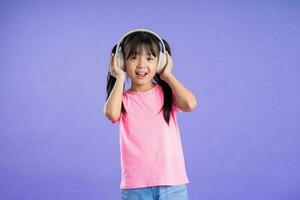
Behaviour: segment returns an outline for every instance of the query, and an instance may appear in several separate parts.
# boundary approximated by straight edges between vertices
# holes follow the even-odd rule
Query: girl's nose
[[[142,67],[146,66],[146,60],[144,58],[140,58],[138,63],[138,67]]]

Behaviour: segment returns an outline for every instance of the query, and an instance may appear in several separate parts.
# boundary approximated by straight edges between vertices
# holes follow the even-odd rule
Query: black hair
[[[152,34],[147,32],[140,31],[138,32],[134,32],[126,36],[120,46],[122,50],[123,56],[126,61],[131,55],[140,54],[141,47],[143,44],[149,54],[150,53],[155,57],[159,55],[160,43],[157,37]],[[164,101],[163,106],[160,111],[163,111],[163,115],[165,120],[167,124],[169,124],[170,116],[171,111],[173,102],[173,93],[171,88],[168,83],[161,79],[159,74],[157,72],[154,77],[155,82],[161,86],[164,94]],[[107,82],[106,91],[107,95],[106,100],[108,99],[116,81],[116,78],[110,74],[108,70],[107,78]],[[171,56],[171,50],[169,45],[166,40],[162,39],[164,43],[166,49]],[[121,112],[126,114],[126,110],[122,101]],[[111,54],[116,52],[117,43],[112,49]],[[125,84],[124,82],[123,90],[124,92]]]

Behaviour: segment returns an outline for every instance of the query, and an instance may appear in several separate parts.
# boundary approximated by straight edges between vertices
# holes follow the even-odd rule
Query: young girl
[[[187,200],[188,196],[186,183],[189,183],[185,168],[185,164],[181,141],[179,128],[177,123],[176,112],[190,112],[194,110],[197,104],[196,99],[192,92],[185,87],[172,73],[173,64],[169,44],[151,31],[137,29],[125,37],[120,44],[124,61],[124,67],[120,68],[117,64],[116,51],[117,45],[112,49],[109,70],[107,78],[107,95],[106,102],[104,106],[104,113],[108,119],[113,123],[120,122],[120,142],[121,164],[122,175],[120,187],[122,200],[159,200]],[[163,41],[165,46],[167,62],[162,71],[157,74],[157,69],[159,61],[160,48],[159,41]],[[125,80],[127,76],[131,81],[131,87],[125,92]]]

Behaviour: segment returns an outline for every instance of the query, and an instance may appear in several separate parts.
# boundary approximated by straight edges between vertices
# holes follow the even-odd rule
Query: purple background
[[[190,200],[214,200],[218,199],[233,200],[300,200],[300,135],[299,55],[300,47],[300,2],[295,0],[269,1],[124,1],[7,1],[0,2],[0,54],[1,72],[0,103],[1,107],[0,164],[0,200],[48,200],[119,199],[120,163],[118,124],[114,126],[102,113],[105,97],[106,78],[110,51],[124,33],[135,28],[151,29],[169,42],[173,53],[174,75],[197,96],[198,108],[192,113],[178,113],[178,117],[188,176],[190,180],[188,187]]]

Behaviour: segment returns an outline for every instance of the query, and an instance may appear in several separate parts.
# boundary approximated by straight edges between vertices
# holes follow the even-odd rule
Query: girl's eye
[[[136,58],[136,56],[132,56],[131,55],[130,60],[135,60]],[[152,57],[148,57],[148,60],[153,60],[153,58]]]

